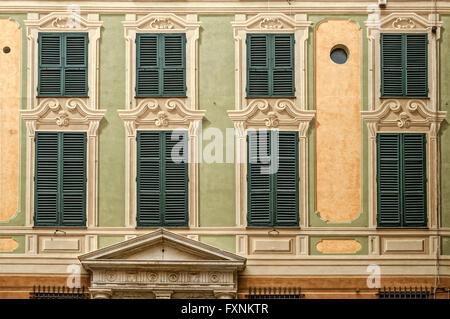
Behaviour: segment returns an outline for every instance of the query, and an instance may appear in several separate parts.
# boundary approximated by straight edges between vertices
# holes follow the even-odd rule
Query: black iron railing
[[[299,287],[259,287],[258,288],[254,287],[249,287],[249,293],[245,296],[249,299],[300,299],[304,297],[304,294],[301,294],[301,288]]]
[[[42,286],[33,286],[33,290],[30,294],[30,299],[88,299],[89,295],[85,287],[79,288],[70,288],[62,286],[53,287],[47,286]]]
[[[408,287],[404,287],[387,287],[389,288],[384,287],[378,291],[377,295],[379,299],[427,299],[434,298],[434,291],[433,287]]]

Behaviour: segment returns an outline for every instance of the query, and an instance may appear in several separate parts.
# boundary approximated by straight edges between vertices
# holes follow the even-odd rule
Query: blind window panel
[[[285,97],[291,97],[295,95],[294,64],[294,39],[293,34],[247,34],[247,97],[268,97],[272,96]]]
[[[35,208],[34,221],[36,226],[66,226],[81,227],[86,225],[86,133],[80,132],[36,132],[35,185]]]
[[[381,34],[381,93],[383,97],[428,97],[428,56],[427,52],[428,48],[428,43],[427,34]]]
[[[73,96],[85,97],[88,95],[88,33],[39,33],[39,63],[38,96],[66,96],[75,97]]]
[[[136,97],[159,96],[171,96],[182,97],[186,95],[186,90],[185,45],[186,41],[185,34],[137,34],[136,43],[137,52],[136,89]]]

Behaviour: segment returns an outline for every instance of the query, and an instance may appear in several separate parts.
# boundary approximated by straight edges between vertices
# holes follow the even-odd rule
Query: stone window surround
[[[377,155],[376,144],[376,134],[380,132],[403,133],[413,132],[426,134],[427,198],[427,206],[428,228],[435,229],[438,225],[439,199],[440,154],[439,147],[439,132],[441,123],[445,118],[447,112],[439,111],[439,42],[442,23],[436,15],[430,14],[427,19],[414,13],[393,13],[380,18],[375,14],[369,16],[366,22],[369,46],[368,111],[361,111],[361,116],[368,126],[368,133],[369,207],[369,227],[373,229],[377,227],[376,217],[377,213],[377,184],[376,177],[377,170],[376,159]],[[381,98],[381,64],[380,33],[427,33],[429,42],[428,49],[428,81],[429,93],[428,98]],[[437,27],[434,33],[432,27]]]

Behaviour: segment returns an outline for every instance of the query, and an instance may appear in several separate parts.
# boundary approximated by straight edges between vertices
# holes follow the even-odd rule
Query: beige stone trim
[[[34,181],[35,131],[83,131],[87,132],[87,155],[86,164],[87,176],[86,201],[87,227],[94,227],[98,225],[97,207],[98,173],[98,129],[99,123],[104,116],[106,110],[98,110],[90,109],[82,99],[72,98],[68,99],[53,98],[49,99],[44,99],[36,108],[25,110],[21,110],[21,115],[26,124],[27,130],[26,187],[26,226],[33,226],[34,204]]]
[[[288,99],[255,99],[244,110],[232,110],[228,111],[228,115],[234,123],[236,134],[236,144],[235,149],[236,157],[236,224],[244,228],[247,224],[247,156],[246,152],[247,148],[247,144],[246,137],[248,129],[276,129],[288,131],[298,131],[299,135],[299,173],[300,177],[299,188],[299,208],[300,224],[302,228],[308,226],[308,141],[307,136],[310,123],[314,117],[316,111],[300,109],[295,106],[294,102]]]
[[[84,32],[88,33],[89,40],[88,49],[88,85],[89,89],[88,93],[89,97],[86,100],[86,106],[91,109],[98,109],[98,70],[99,48],[100,29],[103,23],[99,19],[99,14],[85,14],[81,16],[67,11],[65,12],[52,12],[47,14],[41,13],[28,13],[28,19],[24,21],[27,28],[28,52],[27,87],[27,108],[31,109],[37,106],[40,102],[37,97],[38,71],[38,36],[39,32]]]
[[[126,41],[126,94],[125,109],[132,109],[136,107],[139,102],[135,97],[136,77],[136,44],[135,42],[137,33],[186,33],[186,84],[187,88],[186,95],[187,96],[186,103],[188,109],[198,109],[198,46],[197,46],[199,35],[200,22],[197,22],[197,14],[189,14],[182,16],[176,15],[172,13],[164,14],[153,14],[144,15],[126,14],[126,20],[122,22]]]
[[[201,110],[197,110],[189,109],[181,99],[146,99],[141,101],[137,107],[133,109],[118,110],[118,114],[124,121],[126,132],[126,159],[125,170],[126,174],[125,185],[125,225],[128,227],[136,227],[136,138],[136,130],[170,130],[181,129],[189,132],[189,216],[189,227],[198,227],[198,166],[200,150],[199,145],[201,122],[206,112]]]

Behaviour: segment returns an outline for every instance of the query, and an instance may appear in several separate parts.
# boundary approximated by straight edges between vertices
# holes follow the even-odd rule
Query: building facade
[[[350,0],[328,1],[69,1],[4,1],[0,2],[0,298],[28,298],[34,286],[85,286],[93,298],[249,298],[249,291],[271,288],[300,289],[303,298],[377,298],[381,288],[423,287],[435,298],[448,298],[450,283],[450,137],[447,112],[450,107],[450,1],[401,0],[375,1]]]

